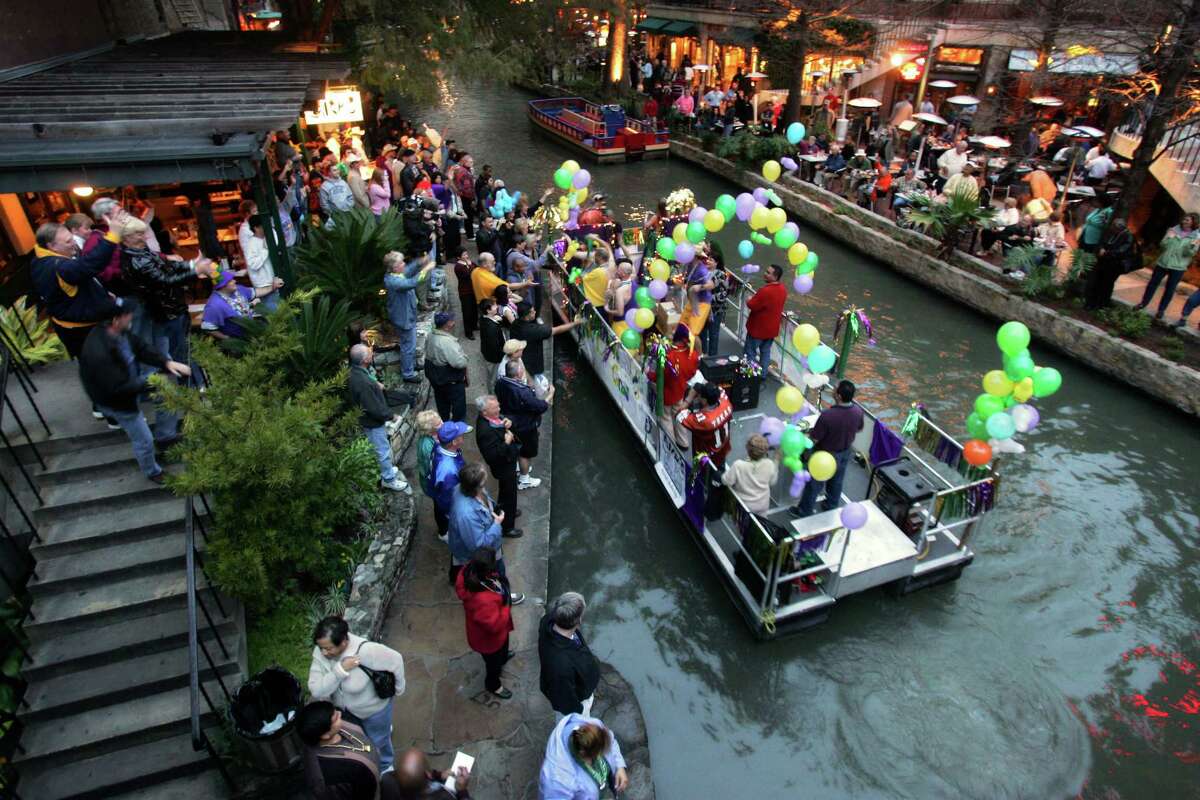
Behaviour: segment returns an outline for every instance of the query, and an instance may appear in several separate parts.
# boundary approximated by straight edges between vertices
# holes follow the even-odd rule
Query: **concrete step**
[[[80,588],[99,583],[107,583],[113,579],[182,569],[185,563],[185,537],[182,521],[176,526],[172,526],[152,538],[130,542],[118,540],[113,544],[76,553],[61,554],[40,558],[37,564],[37,579],[31,579],[27,588],[37,598],[51,593]],[[197,533],[196,538],[197,549],[203,551],[204,538]]]
[[[85,448],[56,455],[45,456],[46,462],[46,469],[37,468],[34,474],[42,488],[100,475],[125,471],[136,466],[136,460],[131,447],[127,440],[113,444]]]
[[[191,710],[189,689],[184,687],[134,698],[118,705],[106,706],[52,719],[30,720],[23,730],[21,743],[25,752],[13,759],[17,764],[34,763],[44,761],[58,764],[116,752],[189,731]],[[203,687],[214,702],[223,705],[225,701],[219,685],[214,682],[206,682]],[[200,712],[205,724],[216,719],[201,696]]]
[[[182,532],[186,505],[183,499],[166,493],[145,498],[135,505],[111,510],[101,516],[87,513],[64,515],[39,525],[38,531],[43,541],[34,545],[34,553],[39,560],[75,553],[98,547],[106,547],[121,542],[139,541],[163,535],[168,529]]]
[[[224,800],[233,796],[227,784],[215,768],[198,774],[173,780],[168,782],[113,796],[122,800]]]
[[[186,608],[179,608],[145,618],[124,619],[104,625],[91,626],[86,630],[58,635],[30,642],[30,659],[22,668],[23,675],[31,682],[51,679],[57,676],[90,670],[118,660],[131,651],[148,654],[187,646],[188,624]],[[206,596],[205,601],[221,636],[227,644],[240,635],[237,607],[226,599],[225,606],[231,615],[222,618],[217,607]],[[203,621],[198,628],[202,640],[211,640],[212,634]]]
[[[94,425],[88,424],[88,432],[79,434],[63,436],[57,435],[58,423],[52,423],[52,429],[57,434],[49,439],[44,439],[44,431],[32,412],[26,413],[25,403],[21,403],[21,418],[34,435],[34,442],[38,452],[45,459],[72,452],[124,443],[129,447],[129,441],[122,430],[109,430],[103,420],[94,420]],[[24,436],[18,433],[15,437],[10,433],[9,437],[14,446],[14,451],[19,459],[26,464],[37,464],[36,456],[25,440]]]
[[[122,792],[135,790],[154,782],[189,776],[209,768],[207,750],[193,751],[190,731],[130,747],[119,752],[119,758],[109,753],[62,763],[41,762],[22,766],[18,789],[23,797],[52,800],[100,800],[116,796]]]
[[[129,657],[91,668],[84,673],[73,673],[31,682],[25,696],[29,708],[20,713],[21,719],[27,723],[34,720],[56,718],[96,708],[117,705],[135,697],[187,686],[189,682],[188,649],[179,647],[172,650],[141,654],[134,650],[127,650]],[[198,652],[201,680],[213,682],[219,673],[231,692],[240,681],[239,656],[243,638],[239,636],[221,636],[229,656],[224,655],[218,643],[213,641],[203,643],[217,668],[210,667],[203,651]]]
[[[108,621],[143,618],[164,611],[183,607],[186,601],[186,577],[183,570],[166,574],[136,575],[34,598],[31,610],[34,619],[26,623],[25,630],[31,639],[41,640],[50,636],[92,628]],[[210,594],[200,575],[200,591]]]
[[[54,520],[84,516],[95,519],[100,515],[116,510],[139,505],[148,499],[171,496],[170,490],[164,486],[150,481],[135,468],[88,477],[80,481],[50,486],[42,491],[44,504],[35,511],[35,521],[40,525]],[[181,498],[179,504],[182,510],[183,502]]]

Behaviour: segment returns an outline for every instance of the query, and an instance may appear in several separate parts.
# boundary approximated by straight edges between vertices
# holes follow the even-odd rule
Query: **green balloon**
[[[567,190],[571,188],[572,182],[572,176],[567,170],[560,168],[555,171],[553,178],[555,185],[562,190]]]
[[[698,244],[704,240],[707,232],[702,222],[698,221],[692,221],[687,224],[686,233],[687,240],[693,244]]]
[[[972,412],[966,419],[966,426],[970,438],[985,440],[988,438],[986,424],[985,420],[976,412]]]
[[[810,250],[804,262],[803,263],[811,265],[809,271],[815,270],[819,265],[819,258],[818,254]]]
[[[646,287],[640,287],[635,291],[634,298],[635,304],[640,308],[653,309],[656,303]]]
[[[785,249],[789,248],[798,241],[798,233],[793,229],[785,227],[776,232],[774,239],[774,244],[779,247]]]
[[[639,332],[631,328],[627,328],[622,333],[620,338],[622,345],[631,350],[635,350],[641,347],[642,337]]]
[[[974,405],[975,411],[979,418],[986,422],[993,414],[1004,411],[1004,403],[1003,399],[985,393],[977,396]]]
[[[1044,367],[1033,373],[1032,378],[1034,396],[1040,398],[1049,396],[1053,394],[1061,387],[1062,381],[1061,373],[1057,369],[1050,367]]]
[[[668,237],[664,237],[659,239],[656,245],[656,253],[665,260],[669,261],[674,259],[676,244],[674,240]]]
[[[756,231],[750,234],[752,241],[759,244],[768,245],[772,244],[772,239],[768,236]]]
[[[1026,349],[1013,356],[1008,356],[1004,358],[1004,370],[1007,377],[1014,381],[1019,381],[1026,377],[1033,375],[1035,367],[1033,360]]]
[[[815,270],[819,262],[818,256],[810,251],[805,260],[796,266],[796,272],[797,276],[811,273]]]
[[[805,436],[799,429],[789,425],[783,432],[780,439],[780,450],[786,456],[798,456],[804,449],[804,442]]]
[[[1030,331],[1023,323],[1016,321],[1010,321],[1003,324],[997,331],[996,338],[1000,350],[1006,354],[1015,356],[1028,347],[1030,340]]]
[[[728,194],[722,194],[716,199],[715,207],[725,218],[726,222],[730,221],[735,215],[736,211],[736,201],[734,197]]]

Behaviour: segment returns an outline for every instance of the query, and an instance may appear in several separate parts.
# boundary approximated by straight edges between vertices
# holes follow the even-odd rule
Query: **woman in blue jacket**
[[[573,713],[564,717],[555,727],[548,740],[545,756],[539,777],[539,796],[541,800],[599,800],[606,787],[615,790],[614,794],[624,792],[628,785],[626,764],[614,735],[600,720]]]

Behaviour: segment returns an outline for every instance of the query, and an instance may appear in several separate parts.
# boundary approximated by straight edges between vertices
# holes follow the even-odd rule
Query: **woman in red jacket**
[[[481,548],[476,551],[471,560],[459,573],[456,580],[456,592],[464,604],[467,640],[470,647],[482,656],[486,669],[485,688],[499,699],[510,699],[513,693],[501,684],[502,668],[509,658],[509,634],[514,628],[511,616],[510,593],[507,581],[496,569],[495,551],[490,548]]]
[[[765,374],[770,364],[770,354],[773,341],[779,333],[782,315],[787,298],[787,289],[781,282],[783,267],[771,263],[764,272],[766,283],[748,299],[747,306],[750,311],[747,321],[744,348],[744,357],[760,365],[763,369]]]

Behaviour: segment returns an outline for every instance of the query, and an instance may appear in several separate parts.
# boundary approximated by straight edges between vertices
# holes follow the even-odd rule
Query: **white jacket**
[[[308,683],[308,688],[314,700],[329,700],[337,707],[350,712],[360,719],[364,719],[383,709],[389,699],[379,698],[370,679],[363,670],[356,668],[348,672],[341,667],[341,659],[358,655],[363,665],[375,671],[390,671],[395,674],[396,696],[402,695],[406,689],[403,658],[398,652],[381,644],[368,641],[351,633],[348,647],[340,657],[331,660],[322,655],[319,648],[314,647]]]

